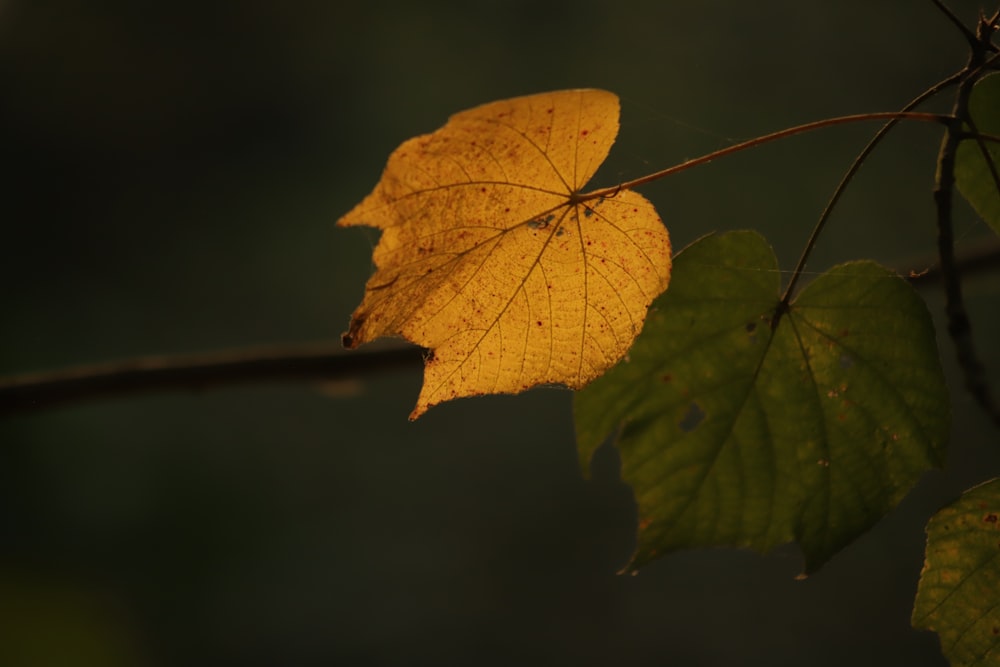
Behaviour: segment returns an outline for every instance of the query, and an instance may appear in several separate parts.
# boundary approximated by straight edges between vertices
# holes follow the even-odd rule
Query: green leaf
[[[968,491],[956,502],[938,512],[927,524],[928,537],[924,567],[919,584],[911,622],[915,628],[938,632],[943,652],[953,667],[1000,665],[1000,480],[993,480]]]
[[[959,146],[956,157],[955,170],[956,185],[960,193],[965,197],[975,210],[996,232],[1000,234],[1000,185],[996,182],[979,144],[974,140],[964,140]],[[982,133],[1000,137],[1000,74],[993,74],[982,79],[975,85],[970,100],[969,110],[977,129]],[[1000,172],[1000,143],[993,141],[984,141],[993,164]]]
[[[904,280],[872,262],[853,262],[836,267],[807,286],[773,331],[770,322],[779,303],[780,275],[773,252],[762,237],[753,232],[733,232],[704,238],[676,256],[672,285],[658,301],[626,360],[576,395],[575,415],[581,463],[586,471],[592,454],[608,436],[616,433],[624,480],[631,485],[639,507],[638,544],[628,568],[635,569],[672,550],[703,546],[744,546],[762,551],[795,540],[804,552],[807,573],[813,571],[895,506],[927,468],[941,464],[949,423],[949,404],[930,319],[923,303]]]

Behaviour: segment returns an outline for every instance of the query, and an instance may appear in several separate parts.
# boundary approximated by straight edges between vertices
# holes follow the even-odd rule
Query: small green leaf
[[[925,563],[918,587],[912,618],[914,628],[931,630],[938,633],[943,653],[953,667],[1000,665],[1000,480],[993,480],[968,491],[956,502],[938,512],[928,523]]]
[[[795,540],[805,555],[807,573],[814,570],[895,506],[925,470],[942,462],[949,421],[949,405],[930,318],[922,301],[904,280],[872,262],[852,262],[833,269],[807,286],[773,331],[770,321],[779,303],[780,275],[773,252],[762,237],[753,232],[733,232],[702,239],[676,256],[672,286],[657,302],[627,359],[575,396],[575,415],[581,464],[587,471],[591,455],[609,435],[616,434],[624,480],[632,486],[639,512],[638,544],[628,568],[634,569],[672,550],[703,546],[744,546],[762,551]]]
[[[1000,234],[1000,185],[995,180],[978,142],[970,139],[961,142],[956,156],[955,173],[956,185],[959,191],[969,202],[975,210],[996,232]],[[982,78],[975,86],[970,99],[970,113],[979,132],[1000,137],[1000,73]],[[996,169],[1000,172],[1000,143],[993,141],[984,141]]]

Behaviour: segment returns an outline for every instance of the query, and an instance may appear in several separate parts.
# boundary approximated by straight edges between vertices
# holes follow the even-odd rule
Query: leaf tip
[[[415,406],[407,418],[411,422],[415,421],[425,413],[432,405],[421,399],[420,399]]]
[[[349,349],[354,349],[364,342],[363,336],[359,336],[359,332],[365,321],[366,317],[355,314],[352,318],[350,323],[349,330],[341,335],[341,341],[344,348]]]

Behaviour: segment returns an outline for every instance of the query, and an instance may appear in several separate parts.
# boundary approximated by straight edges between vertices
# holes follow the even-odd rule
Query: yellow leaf
[[[410,419],[416,419],[432,405],[458,397],[494,393],[516,393],[544,383],[580,388],[616,363],[628,350],[642,326],[650,302],[667,288],[671,265],[669,236],[651,203],[636,192],[622,190],[600,197],[580,193],[610,151],[618,130],[619,103],[616,95],[602,90],[570,90],[521,97],[487,104],[456,114],[438,131],[408,140],[391,154],[381,179],[371,194],[337,222],[341,226],[366,225],[383,230],[372,256],[376,270],[342,340],[348,349],[383,336],[399,336],[431,350],[426,361],[423,387]]]

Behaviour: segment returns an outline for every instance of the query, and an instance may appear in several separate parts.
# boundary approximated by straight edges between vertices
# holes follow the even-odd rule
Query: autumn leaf
[[[1000,512],[1000,480],[994,479],[968,491],[959,499],[937,513],[927,524],[926,557],[913,608],[912,625],[917,628],[938,632],[942,651],[953,667],[968,667],[1000,664]]]
[[[839,265],[812,280],[776,320],[781,297],[780,272],[771,246],[756,232],[733,232],[705,237],[676,255],[671,289],[656,301],[655,310],[625,360],[574,397],[579,456],[585,472],[595,449],[612,436],[621,458],[622,479],[631,486],[638,505],[638,544],[627,569],[634,569],[677,549],[714,546],[747,547],[764,551],[795,540],[804,554],[806,572],[813,572],[897,505],[927,469],[942,465],[950,418],[948,396],[939,361],[932,322],[924,303],[905,280],[873,262],[859,261]]]
[[[618,131],[619,102],[615,94],[598,90],[570,90],[520,97],[488,104],[453,115],[441,130],[406,141],[392,153],[376,189],[337,223],[342,226],[367,225],[383,230],[372,257],[376,268],[343,341],[349,349],[383,336],[398,336],[429,349],[421,392],[411,420],[435,404],[458,397],[494,393],[516,393],[544,383],[580,388],[612,366],[625,354],[642,327],[650,302],[667,288],[671,265],[669,236],[650,201],[627,189],[602,197],[582,195],[582,189],[606,157]]]

